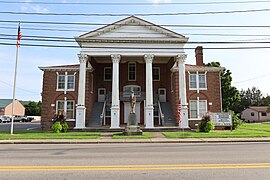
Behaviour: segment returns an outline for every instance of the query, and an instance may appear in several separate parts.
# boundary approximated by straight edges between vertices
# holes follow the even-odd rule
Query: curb
[[[103,139],[83,140],[67,140],[63,139],[61,140],[57,139],[45,140],[0,140],[0,144],[109,144],[130,143],[192,143],[243,143],[249,143],[247,142],[253,143],[251,142],[256,143],[260,142],[264,143],[266,142],[270,142],[270,138],[261,139],[255,138],[254,139],[250,138],[249,139],[243,138],[239,138],[231,139],[233,138],[227,139],[228,138],[210,139],[212,138],[204,139],[195,138],[193,139],[178,139],[156,138],[152,138],[150,139]]]

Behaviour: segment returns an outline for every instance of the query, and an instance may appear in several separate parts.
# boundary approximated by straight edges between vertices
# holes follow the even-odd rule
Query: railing
[[[160,102],[158,99],[159,116],[159,125],[165,126],[164,125],[164,115],[161,108]]]
[[[106,119],[105,121],[106,115],[105,117],[106,113],[106,101],[105,99],[103,106],[102,112],[100,116],[100,123],[101,125],[105,125],[106,123]]]

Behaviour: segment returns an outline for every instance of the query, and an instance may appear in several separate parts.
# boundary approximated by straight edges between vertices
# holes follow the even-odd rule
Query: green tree
[[[231,85],[232,81],[232,78],[230,70],[227,70],[226,68],[223,68],[222,72],[221,70],[221,85],[222,99],[222,103],[223,111],[235,110],[233,108],[237,106],[239,104],[240,100],[240,94],[236,87],[235,87]],[[212,62],[205,65],[215,67],[221,67],[220,63],[218,62]]]
[[[39,101],[40,102],[29,101],[29,103],[25,105],[25,114],[29,116],[40,116],[41,114],[41,102]]]

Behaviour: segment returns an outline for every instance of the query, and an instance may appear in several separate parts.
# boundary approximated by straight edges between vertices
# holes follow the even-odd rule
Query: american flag
[[[178,110],[177,108],[178,112],[178,121],[180,125],[182,119],[181,118],[181,114],[182,106],[179,102],[178,106]]]
[[[22,33],[20,29],[20,23],[19,21],[18,31],[17,38],[17,42],[16,43],[17,47],[20,47],[20,40],[22,37]]]

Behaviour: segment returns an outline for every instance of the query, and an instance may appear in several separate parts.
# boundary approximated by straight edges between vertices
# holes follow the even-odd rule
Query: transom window
[[[66,119],[74,119],[74,111],[75,101],[73,100],[67,100],[66,103],[66,107],[65,105],[65,101],[63,100],[57,100],[56,103],[56,111],[57,113],[61,111],[64,112],[66,112],[65,117],[66,115]]]
[[[205,90],[207,89],[206,78],[206,74],[190,74],[189,77],[189,88],[195,90],[199,89],[200,90]]]
[[[190,103],[190,118],[201,118],[205,113],[206,115],[207,109],[207,101],[205,100],[191,100]]]
[[[60,91],[74,91],[75,89],[75,75],[57,75],[57,90]]]
[[[141,96],[141,87],[136,85],[126,85],[128,86],[124,86],[123,89],[123,96],[125,97],[129,97],[131,93],[132,90],[136,96]]]
[[[104,81],[111,81],[112,79],[112,68],[110,67],[105,67],[104,70]]]
[[[129,63],[128,64],[128,80],[131,81],[136,81],[136,63],[135,62],[131,62]]]
[[[153,80],[156,81],[160,81],[160,68],[158,67],[153,67]]]

